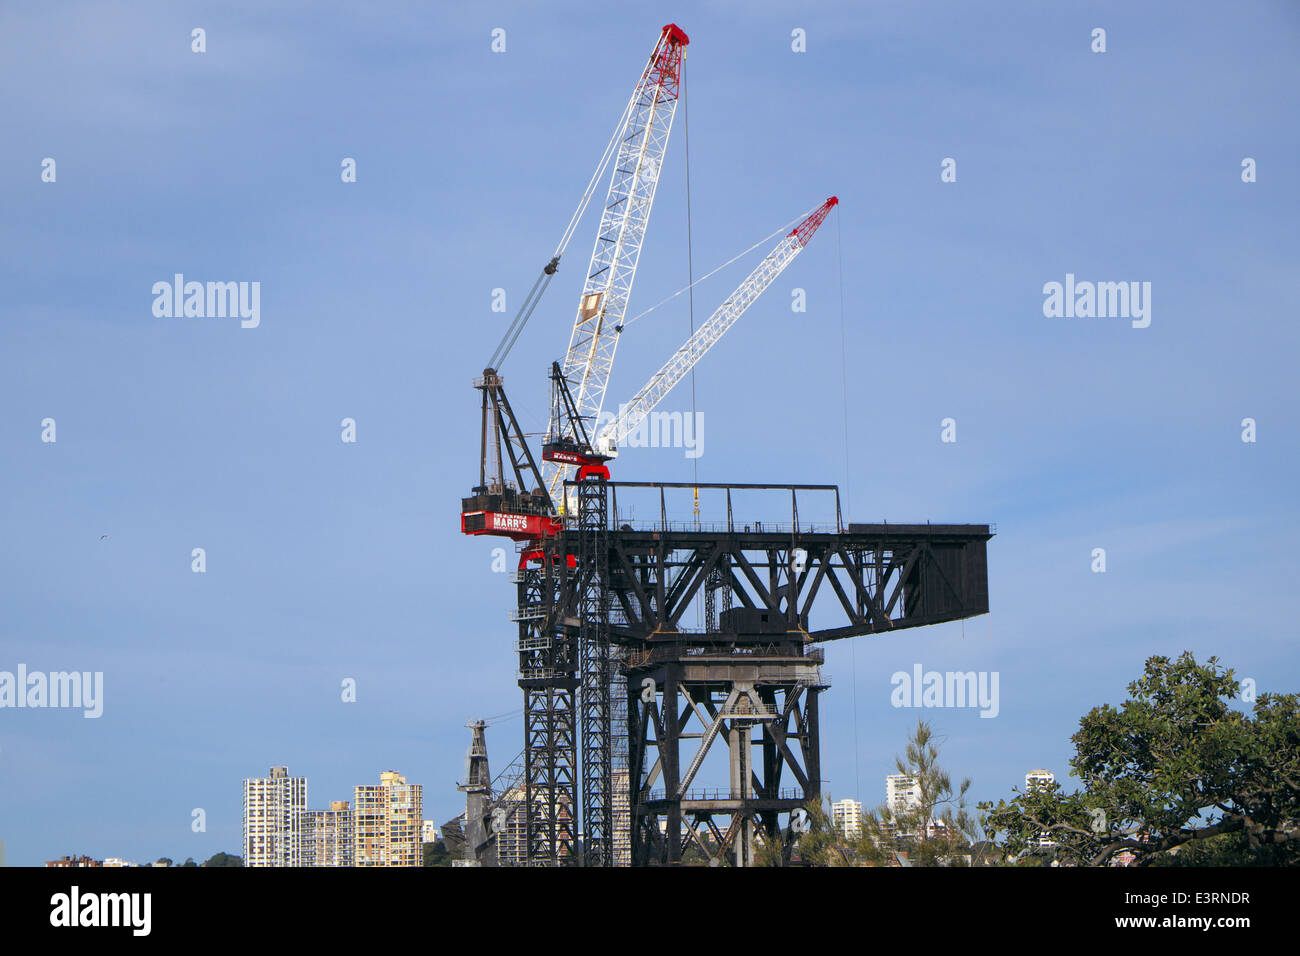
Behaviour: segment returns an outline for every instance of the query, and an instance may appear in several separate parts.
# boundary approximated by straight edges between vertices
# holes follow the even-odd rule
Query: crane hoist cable
[[[629,402],[620,405],[618,415],[599,429],[593,444],[596,452],[608,459],[614,457],[625,439],[640,425],[657,405],[691,370],[697,363],[799,254],[839,201],[832,195],[779,242],[754,270],[668,360]]]
[[[524,300],[489,361],[488,366],[499,371],[530,318],[555,273],[564,254],[611,160],[614,156],[633,107],[636,96],[635,91],[629,99],[574,212],[551,258],[540,274]]]
[[[685,178],[688,274],[688,312],[691,337],[695,332],[693,301],[693,236],[691,190],[691,172],[689,142],[689,86],[686,81],[687,57],[684,53],[682,64],[682,99],[684,134]],[[693,498],[693,519],[696,531],[700,530],[700,500],[698,484],[698,457],[692,460]],[[696,374],[693,366],[690,375],[691,420],[694,424],[698,419],[696,396]],[[696,626],[702,632],[705,628],[705,609],[703,600],[696,600]]]
[[[682,89],[684,132],[686,208],[688,260],[688,287],[692,290],[688,297],[689,304],[688,308],[690,329],[690,334],[694,336],[695,328],[693,305],[693,246],[689,135],[689,116],[688,87],[686,81],[686,56],[683,54],[682,79]],[[691,421],[696,422],[697,416],[695,378],[696,372],[693,365],[690,373]],[[693,513],[697,531],[699,528],[699,490],[696,486],[693,490]],[[693,480],[698,485],[698,458],[692,460]],[[698,623],[702,625],[702,607],[697,605]]]
[[[839,313],[842,397],[843,404],[845,489],[847,510],[852,514],[851,499],[849,405],[847,377],[847,344],[844,302],[844,284],[842,260],[842,214],[836,216],[836,253],[839,294]],[[852,708],[854,728],[854,750],[855,796],[861,796],[860,770],[859,717],[858,713],[856,644],[851,647],[852,693]]]
[[[498,722],[513,719],[523,714],[523,709],[522,708],[509,712],[482,719],[486,727]]]
[[[788,232],[791,227],[807,218],[818,207],[811,207],[808,211],[789,220],[744,250],[670,295],[624,322],[623,328],[654,311],[677,297],[690,291],[696,286],[743,258],[779,234]]]

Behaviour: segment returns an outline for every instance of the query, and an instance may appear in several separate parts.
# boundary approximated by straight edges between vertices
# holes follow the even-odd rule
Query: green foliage
[[[754,853],[753,865],[757,867],[780,867],[784,865],[784,849],[783,842],[779,837],[775,840],[768,838],[765,833],[760,833]]]
[[[808,828],[793,847],[791,861],[814,867],[836,867],[862,865],[892,865],[901,856],[914,866],[959,866],[982,862],[981,827],[967,809],[966,796],[971,781],[963,780],[955,794],[950,777],[938,764],[939,745],[929,724],[920,721],[908,740],[905,757],[896,758],[897,771],[915,777],[920,798],[917,806],[896,809],[883,805],[863,816],[863,833],[857,837],[848,836],[833,825],[829,795],[822,804],[814,800],[806,805]],[[781,842],[764,841],[755,853],[757,866],[782,866],[783,850]]]
[[[1289,861],[1280,847],[1273,845],[1251,846],[1247,833],[1243,830],[1191,841],[1162,854],[1152,855],[1148,865],[1158,867],[1275,866],[1294,864],[1294,860]]]
[[[702,848],[692,842],[683,852],[681,856],[682,864],[703,865],[708,862],[708,857]]]
[[[1157,655],[1147,660],[1142,678],[1128,685],[1130,698],[1118,708],[1105,704],[1086,713],[1072,739],[1077,750],[1070,767],[1083,783],[1083,790],[1067,795],[1056,785],[980,806],[1008,853],[1023,854],[1045,833],[1057,842],[1056,855],[1062,864],[1105,865],[1127,850],[1140,866],[1160,861],[1182,865],[1300,864],[1300,696],[1260,694],[1250,717],[1230,707],[1238,687],[1232,671],[1219,668],[1217,657],[1199,665],[1189,651],[1174,661]]]
[[[218,852],[208,859],[202,866],[207,867],[243,867],[243,860],[240,856],[228,854],[224,852]]]
[[[805,807],[808,817],[809,831],[799,837],[796,851],[799,859],[805,866],[832,867],[852,866],[855,862],[852,843],[834,827],[829,809],[830,803],[827,796],[825,804],[810,800]]]
[[[439,840],[431,843],[423,843],[422,848],[422,865],[426,867],[452,867],[452,857],[443,840]]]
[[[929,724],[921,720],[909,738],[905,756],[896,758],[896,770],[915,779],[919,798],[913,806],[893,807],[883,804],[863,816],[863,835],[853,846],[859,857],[869,864],[886,865],[903,857],[912,866],[964,866],[982,862],[979,853],[972,850],[972,845],[980,842],[982,835],[981,823],[971,815],[965,798],[972,781],[964,778],[955,793],[950,776],[938,763],[939,745]]]

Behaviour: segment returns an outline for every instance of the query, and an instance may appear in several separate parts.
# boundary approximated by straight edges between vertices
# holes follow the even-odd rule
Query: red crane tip
[[[661,33],[667,35],[670,42],[683,46],[690,44],[687,34],[676,24],[668,24],[663,27]]]
[[[834,206],[838,204],[838,196],[832,196],[827,199],[826,205],[828,208]]]

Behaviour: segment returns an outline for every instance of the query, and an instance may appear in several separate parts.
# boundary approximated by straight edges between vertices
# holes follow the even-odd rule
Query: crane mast
[[[619,135],[619,145],[591,261],[562,368],[565,377],[572,385],[578,416],[594,421],[601,410],[677,106],[683,51],[690,39],[678,26],[671,24],[664,26],[635,91],[625,123]],[[553,461],[545,463],[545,481],[553,500],[562,500],[563,481],[571,475],[571,465]]]
[[[786,235],[722,304],[669,359],[628,403],[621,406],[618,416],[601,430],[593,444],[597,453],[612,457],[624,441],[648,415],[771,284],[802,250],[839,200],[833,195]]]

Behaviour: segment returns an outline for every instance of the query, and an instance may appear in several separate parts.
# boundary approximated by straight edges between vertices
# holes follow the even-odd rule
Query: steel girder
[[[985,543],[991,535],[986,525],[903,526],[854,524],[847,533],[742,531],[622,530],[610,533],[609,584],[618,622],[610,625],[610,640],[635,645],[677,640],[708,644],[730,642],[737,635],[799,633],[812,642],[891,631],[966,618],[988,611]],[[707,633],[686,633],[682,629],[683,614],[700,591],[722,590],[727,609],[709,617]]]
[[[820,799],[818,696],[825,686],[820,675],[821,651],[790,642],[761,655],[739,658],[730,653],[678,656],[663,648],[644,663],[627,669],[631,785],[632,865],[677,865],[693,845],[710,865],[752,866],[758,841],[782,842],[778,816]],[[726,750],[730,785],[712,789],[695,785],[710,754]]]

